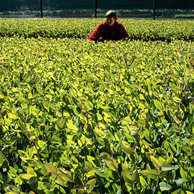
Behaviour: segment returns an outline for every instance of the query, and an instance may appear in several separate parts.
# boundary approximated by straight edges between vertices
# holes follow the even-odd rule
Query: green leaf
[[[164,135],[168,137],[170,137],[170,133],[164,128],[163,129]]]
[[[184,185],[184,183],[183,179],[180,178],[174,181],[178,187],[182,185],[183,183]]]
[[[105,159],[106,164],[108,167],[109,168],[114,171],[116,171],[117,170],[115,166],[112,161],[106,161]]]
[[[92,166],[91,162],[87,161],[85,161],[85,168],[84,169],[88,171],[92,170],[93,168],[93,164]]]
[[[56,167],[53,165],[49,163],[45,162],[44,164],[47,171],[47,173],[51,173],[51,174],[53,178],[54,179],[55,179],[57,175],[57,171],[58,171]]]
[[[96,183],[96,178],[89,180],[86,184],[87,193],[91,193]]]
[[[171,193],[172,194],[185,194],[183,190],[181,189],[177,189],[177,190]]]
[[[62,118],[62,113],[56,110],[56,116],[60,118],[61,116]]]
[[[163,148],[156,148],[156,151],[161,155],[166,155],[166,150]]]
[[[134,132],[138,130],[138,128],[134,125],[130,125],[128,126],[131,131],[135,131]]]
[[[95,176],[95,172],[97,171],[94,170],[90,170],[87,174],[87,178],[92,177],[94,177]]]
[[[40,181],[38,181],[38,188],[36,189],[41,190],[45,190],[44,182]]]
[[[164,109],[163,104],[157,100],[154,100],[154,104],[159,111],[160,109],[160,111]]]
[[[150,155],[150,158],[155,168],[158,169],[160,168],[160,163],[159,162],[154,156]]]
[[[109,154],[105,152],[101,152],[100,154],[100,158],[106,161],[110,161],[111,159],[110,155]]]
[[[150,135],[150,133],[148,129],[147,128],[144,130],[144,134],[146,138],[149,142],[151,142]]]
[[[143,187],[146,187],[147,185],[147,183],[145,179],[141,176],[140,177],[140,182]]]
[[[47,144],[46,142],[42,140],[38,140],[38,145],[41,150],[45,149]]]
[[[0,183],[5,183],[5,179],[6,179],[5,175],[1,172],[0,173]]]
[[[191,153],[193,151],[192,147],[188,146],[183,146],[182,149],[187,153]]]
[[[18,175],[15,179],[15,183],[18,185],[22,185],[23,182],[22,181],[20,177]]]
[[[186,194],[194,194],[193,192],[187,191],[186,190]]]
[[[132,136],[136,136],[138,133],[138,131],[137,130],[133,131],[135,130],[131,130],[131,134]]]
[[[29,174],[20,174],[19,178],[20,176],[21,178],[22,179],[26,181],[29,181],[30,183],[31,184],[36,182],[37,180],[37,176],[36,176]]]
[[[73,131],[73,132],[77,132],[78,130],[78,128],[73,124],[71,120],[69,120],[67,124],[67,127]]]
[[[85,193],[85,189],[77,189],[78,192],[75,194],[84,194]]]
[[[92,102],[88,101],[85,103],[85,104],[87,108],[88,112],[89,111],[93,109],[93,105]]]
[[[76,194],[76,189],[72,189],[70,190],[72,194]]]
[[[97,117],[98,121],[104,120],[103,119],[103,117],[98,113],[97,112]]]
[[[46,170],[47,168],[47,172],[56,172],[57,170],[57,168],[52,164],[46,162],[44,163]]]
[[[173,100],[176,102],[181,102],[181,99],[177,97],[173,97]]]
[[[7,184],[4,184],[3,186],[4,190],[8,192],[8,193],[13,192],[14,194],[19,192],[19,188],[18,188],[15,186]]]
[[[166,159],[165,164],[169,164],[172,163],[173,157],[173,155],[172,155]]]
[[[142,169],[141,174],[149,178],[156,179],[158,178],[157,170],[151,169],[147,170],[143,170]]]
[[[122,175],[130,181],[134,181],[133,177],[127,172],[126,171],[122,171]]]
[[[123,192],[124,191],[118,190],[116,194],[123,194]]]
[[[33,168],[31,167],[27,167],[27,174],[31,174],[32,175],[37,176],[37,175]]]
[[[9,170],[8,174],[10,178],[14,178],[16,176],[17,170],[11,166],[9,166]]]
[[[161,164],[160,166],[162,171],[169,171],[175,169],[175,166],[168,164]]]
[[[105,172],[106,175],[109,175],[107,176],[114,180],[114,178],[113,171],[111,169],[107,168]]]
[[[168,184],[164,182],[160,182],[159,184],[161,192],[162,191],[167,191],[171,189],[172,187]]]
[[[186,182],[188,181],[188,174],[181,166],[180,168],[180,172],[181,176],[185,183]]]
[[[101,177],[106,177],[108,175],[105,174],[103,169],[95,168],[97,169],[94,169],[96,174]],[[109,168],[107,169],[111,171]]]
[[[61,129],[63,129],[65,127],[66,119],[67,118],[64,117],[60,118],[60,119],[56,121],[57,126]]]
[[[57,178],[55,180],[56,183],[64,187],[67,187],[68,186],[67,181],[67,179],[65,178],[67,178],[65,174],[59,173],[58,175],[57,173]]]
[[[0,168],[4,168],[9,166],[9,162],[2,152],[0,150]]]
[[[121,143],[121,147],[122,151],[123,151],[127,154],[134,154],[135,152],[135,150],[129,146],[131,145],[125,141],[122,141]]]

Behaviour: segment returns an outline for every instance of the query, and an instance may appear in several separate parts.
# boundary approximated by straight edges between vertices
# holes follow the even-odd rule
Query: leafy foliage
[[[73,19],[56,20],[42,19],[33,19],[29,20],[15,19],[0,19],[0,36],[4,37],[7,36],[9,37],[16,36],[28,38],[46,37],[49,38],[88,38],[92,31],[96,28],[99,23],[104,21],[104,19],[79,19],[81,20]],[[156,41],[166,41],[170,42],[173,40],[179,40],[194,41],[194,34],[193,29],[194,25],[194,21],[190,20],[184,21],[169,20],[165,21],[137,20],[133,20],[119,19],[124,25],[130,36],[131,40]]]
[[[0,53],[0,112],[1,116],[0,125],[0,183],[1,193],[36,193],[40,194],[69,193],[104,193],[192,193],[193,187],[194,168],[193,164],[194,158],[194,122],[194,86],[194,59],[193,42],[175,41],[168,44],[164,42],[123,41],[100,43],[90,42],[86,39],[79,39],[25,38],[11,38],[5,37],[0,39],[1,48]]]

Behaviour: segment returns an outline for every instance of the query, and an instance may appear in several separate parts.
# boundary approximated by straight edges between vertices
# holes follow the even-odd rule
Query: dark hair
[[[114,10],[109,10],[108,12],[107,10],[106,17],[112,17],[117,20],[117,18],[116,14]]]

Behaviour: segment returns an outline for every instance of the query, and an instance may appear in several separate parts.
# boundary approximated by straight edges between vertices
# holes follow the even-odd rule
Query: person
[[[97,42],[97,41],[100,37],[102,38],[102,42],[104,42],[104,40],[116,40],[114,41],[120,40],[125,38],[130,39],[129,35],[126,30],[122,23],[121,23],[117,21],[117,17],[115,11],[111,10],[109,10],[106,14],[106,21],[98,25],[96,29],[91,33],[88,39],[90,40],[88,41],[93,41]]]

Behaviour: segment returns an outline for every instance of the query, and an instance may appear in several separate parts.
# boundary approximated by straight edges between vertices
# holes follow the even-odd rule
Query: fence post
[[[156,10],[156,0],[154,0],[154,7],[153,16],[153,20],[155,20]]]
[[[40,0],[40,8],[41,14],[41,18],[43,18],[43,11],[42,4],[42,0]]]
[[[95,0],[95,18],[97,18],[97,0]]]

